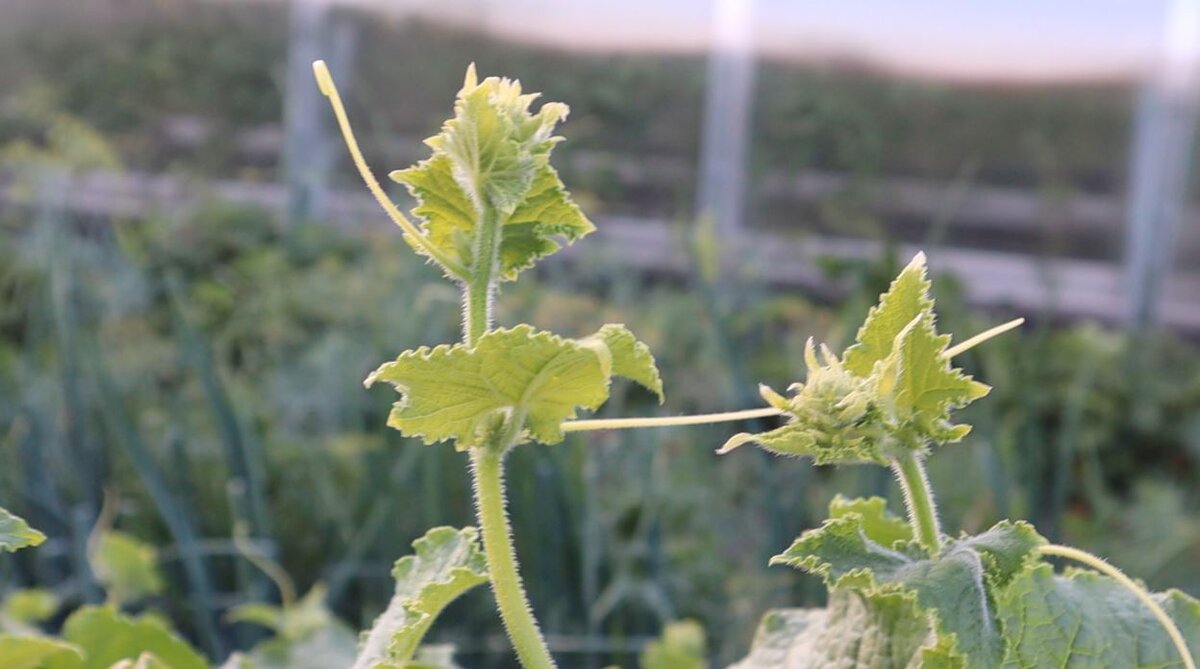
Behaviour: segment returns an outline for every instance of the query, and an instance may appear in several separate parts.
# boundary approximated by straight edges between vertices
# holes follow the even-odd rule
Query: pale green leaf
[[[914,538],[911,528],[906,521],[890,512],[886,506],[886,500],[880,497],[847,499],[839,494],[830,502],[830,519],[842,518],[854,514],[860,518],[860,526],[868,539],[878,544],[889,548],[900,542],[909,542]]]
[[[998,598],[997,606],[1009,643],[1004,669],[1109,669],[1117,667],[1132,669],[1162,669],[1184,665],[1161,624],[1135,596],[1112,579],[1090,571],[1073,571],[1064,576],[1055,575],[1049,565],[1041,565],[1018,576]],[[1200,602],[1177,591],[1155,597],[1181,630],[1195,660],[1200,661]]]
[[[293,638],[282,636],[269,639],[260,643],[247,655],[239,657],[236,663],[231,661],[229,665],[230,669],[343,669],[353,662],[357,651],[358,635],[341,621],[331,619],[326,625],[310,630],[301,636]]]
[[[862,514],[846,511],[840,517],[828,520],[821,528],[805,532],[788,550],[772,559],[772,564],[786,564],[822,576],[830,587],[855,590],[868,597],[896,593],[914,596],[918,607],[933,614],[938,635],[955,635],[957,651],[968,659],[972,667],[985,668],[998,667],[1003,656],[1004,642],[996,615],[990,603],[993,590],[1003,587],[1035,560],[1035,549],[1045,541],[1028,524],[1003,522],[980,535],[947,541],[936,558],[930,558],[916,542],[884,546],[868,537]]]
[[[664,399],[663,385],[655,360],[648,346],[637,339],[623,324],[606,324],[592,337],[603,342],[611,356],[611,374],[629,379],[644,387],[657,395],[661,404]]]
[[[785,399],[765,386],[759,389],[768,403],[784,410],[789,422],[779,428],[759,434],[740,433],[729,439],[720,450],[723,454],[745,443],[754,442],[769,451],[780,455],[812,458],[817,465],[864,463],[888,464],[889,459],[884,447],[889,425],[872,383],[847,371],[832,353],[822,345],[820,361],[811,338],[806,345],[807,378],[804,383],[792,385],[793,397]]]
[[[424,644],[419,647],[413,660],[403,669],[462,669],[454,660],[456,649],[453,644]]]
[[[402,669],[413,657],[425,633],[434,620],[448,604],[471,588],[487,582],[488,578],[485,558],[479,546],[477,529],[470,527],[460,529],[440,527],[431,530],[413,543],[415,554],[403,557],[396,564],[393,572],[396,582],[396,590],[386,610],[379,617],[366,635],[353,669]]]
[[[555,170],[549,165],[549,152],[560,138],[553,136],[554,127],[567,116],[567,107],[559,103],[544,103],[536,114],[529,110],[537,95],[523,93],[519,82],[494,76],[479,82],[471,69],[457,98],[454,117],[446,122],[439,134],[425,141],[435,151],[430,158],[409,169],[394,171],[390,177],[406,186],[418,203],[413,213],[422,220],[423,232],[439,251],[471,271],[493,271],[497,279],[511,280],[537,260],[560,248],[559,239],[571,242],[595,229],[569,197]],[[479,248],[481,239],[494,239],[495,248]]]
[[[60,601],[57,595],[51,590],[35,588],[17,590],[8,594],[3,603],[3,618],[12,621],[29,624],[36,624],[44,622],[52,616],[58,609]]]
[[[106,589],[111,601],[121,604],[132,603],[161,592],[165,586],[157,565],[157,553],[154,547],[122,532],[113,530],[104,533],[99,539],[95,550],[91,557],[93,570],[97,579]]]
[[[231,621],[259,624],[274,631],[276,636],[258,644],[234,666],[252,669],[325,669],[329,667],[342,668],[351,665],[357,653],[357,634],[337,618],[326,606],[326,588],[319,582],[302,598],[286,607],[280,607],[259,603],[244,604],[233,609],[227,617]]]
[[[389,416],[389,425],[409,436],[422,438],[426,444],[454,438],[461,449],[481,444],[493,430],[510,418],[520,420],[529,437],[541,443],[555,444],[564,438],[560,423],[575,416],[578,408],[595,410],[607,399],[612,371],[625,371],[642,380],[650,379],[643,359],[622,354],[617,365],[604,337],[598,335],[581,340],[570,340],[523,325],[515,328],[488,332],[472,347],[461,345],[423,348],[401,354],[397,360],[383,365],[367,378],[366,385],[382,380],[393,384],[403,395]],[[620,329],[609,328],[608,335],[621,342]]]
[[[555,170],[547,164],[540,167],[525,198],[504,222],[500,251],[501,279],[515,280],[519,272],[532,266],[537,260],[558,250],[560,246],[554,237],[560,237],[568,242],[572,242],[594,231],[594,226],[570,198]]]
[[[45,535],[29,526],[23,519],[0,507],[0,551],[14,552],[20,549],[39,545],[45,541]]]
[[[83,666],[83,656],[79,648],[69,643],[41,636],[17,636],[6,634],[0,634],[0,665],[5,669],[42,669],[53,661],[58,669],[76,669]]]
[[[881,296],[879,304],[871,308],[865,321],[857,333],[856,343],[845,351],[843,358],[846,369],[862,378],[870,375],[876,363],[887,357],[892,351],[895,338],[918,315],[933,310],[933,301],[929,294],[931,284],[927,277],[925,253],[918,253]]]
[[[86,659],[82,665],[67,664],[55,657],[44,669],[66,669],[77,666],[87,669],[107,669],[121,660],[135,660],[148,651],[171,669],[207,669],[208,665],[202,656],[161,622],[151,617],[133,618],[122,615],[112,608],[88,606],[78,610],[67,619],[62,634],[64,640],[81,648]]]
[[[932,314],[922,314],[907,324],[895,338],[895,347],[884,362],[880,381],[882,393],[892,396],[896,406],[909,415],[932,418],[948,415],[951,409],[959,408],[987,394],[991,389],[953,367],[945,353],[950,341],[950,335],[939,335],[935,332]]]
[[[641,669],[705,669],[708,665],[706,658],[706,640],[704,630],[698,621],[684,620],[667,624],[660,639],[649,642],[642,654],[640,660]]]
[[[749,656],[730,669],[934,669],[965,669],[963,658],[955,656],[952,645],[940,640],[932,633],[927,618],[917,607],[912,597],[897,593],[868,596],[848,590],[831,590],[827,608],[770,611],[762,620]]]

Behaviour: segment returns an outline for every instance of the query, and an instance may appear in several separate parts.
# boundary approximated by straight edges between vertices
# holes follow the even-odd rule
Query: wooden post
[[[744,212],[745,187],[754,81],[753,12],[754,0],[715,0],[713,8],[713,41],[708,68],[696,211],[698,218],[711,221],[719,238],[730,239],[738,236]]]
[[[1164,62],[1141,93],[1134,132],[1126,241],[1127,307],[1129,324],[1139,330],[1151,328],[1160,321],[1160,297],[1171,272],[1174,244],[1186,212],[1191,169],[1191,154],[1194,141],[1200,84],[1200,0],[1174,0],[1169,14]]]

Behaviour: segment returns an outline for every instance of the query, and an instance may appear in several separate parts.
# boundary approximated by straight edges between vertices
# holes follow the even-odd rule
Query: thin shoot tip
[[[466,91],[473,89],[478,85],[478,81],[475,62],[472,61],[468,66],[464,77],[463,90]]]
[[[327,65],[324,60],[315,60],[312,65],[315,77],[319,88],[323,95],[330,97],[334,94],[335,88],[333,80]]]

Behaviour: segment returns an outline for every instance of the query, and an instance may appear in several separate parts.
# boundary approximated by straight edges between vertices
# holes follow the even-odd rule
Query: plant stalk
[[[892,468],[903,491],[910,523],[920,544],[936,557],[940,551],[940,528],[937,511],[923,463],[916,453],[906,453],[895,458],[892,463]]]
[[[552,669],[556,666],[547,648],[531,609],[520,576],[512,540],[512,533],[505,506],[503,471],[503,459],[507,444],[491,444],[471,449],[472,467],[478,517],[494,595],[501,617],[520,662],[525,669]]]
[[[521,579],[513,542],[512,529],[507,515],[503,467],[505,455],[521,432],[525,416],[519,412],[509,418],[507,427],[493,442],[470,449],[477,517],[494,596],[503,623],[523,669],[555,669],[555,664],[539,629]],[[485,204],[473,253],[474,263],[468,280],[464,282],[464,343],[473,347],[482,336],[492,328],[492,304],[499,265],[500,236],[498,214],[490,205]]]

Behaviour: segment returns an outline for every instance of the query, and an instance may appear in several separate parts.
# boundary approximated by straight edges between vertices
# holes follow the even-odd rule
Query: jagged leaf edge
[[[393,573],[397,578],[396,591],[388,606],[363,636],[361,649],[352,669],[393,669],[401,667],[410,660],[420,643],[422,636],[411,637],[414,632],[423,632],[446,604],[471,589],[488,581],[485,557],[479,544],[478,530],[473,527],[456,528],[443,526],[431,529],[422,537],[413,542],[414,554],[406,555],[397,561]],[[413,567],[423,559],[429,559],[437,544],[443,544],[457,538],[464,543],[465,554],[458,555],[460,563],[449,567],[442,578],[422,584],[416,593],[402,592],[406,584],[401,580],[406,566]],[[435,590],[451,589],[439,602],[427,602]]]

